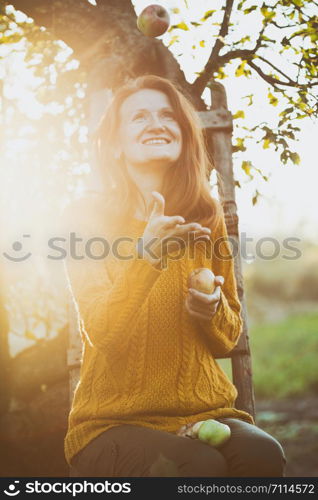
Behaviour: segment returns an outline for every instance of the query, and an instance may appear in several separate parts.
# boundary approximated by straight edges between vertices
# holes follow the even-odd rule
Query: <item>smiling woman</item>
[[[120,117],[120,125],[118,137],[119,141],[118,150],[125,155],[126,161],[130,166],[148,165],[152,170],[156,164],[161,169],[160,174],[164,174],[166,170],[174,164],[181,154],[182,140],[181,130],[167,96],[163,92],[153,89],[143,89],[128,97],[121,106]]]
[[[101,121],[95,137],[96,153],[106,198],[113,214],[125,219],[138,211],[143,219],[149,211],[149,206],[152,202],[151,191],[156,190],[162,193],[166,199],[165,214],[170,215],[180,213],[189,221],[199,221],[206,224],[216,223],[220,215],[220,208],[217,203],[211,196],[207,174],[210,165],[204,146],[202,133],[197,115],[190,103],[168,80],[150,75],[136,79],[117,91],[110,106]]]
[[[83,355],[80,379],[75,391],[65,443],[65,454],[73,476],[116,477],[161,476],[201,477],[226,476],[282,476],[286,460],[281,446],[273,437],[256,427],[252,415],[233,406],[238,392],[214,358],[231,351],[239,339],[242,323],[231,254],[223,215],[218,202],[210,195],[207,175],[208,162],[201,130],[192,106],[170,81],[154,76],[144,76],[118,90],[101,122],[96,138],[97,154],[105,188],[103,194],[78,201],[66,214],[69,226],[84,242],[99,235],[111,240],[117,250],[119,242],[124,243],[124,253],[115,252],[101,259],[86,255],[80,260],[69,258],[66,263],[67,279],[76,308],[83,342]],[[179,433],[184,426],[211,419],[219,421],[229,427],[231,434],[228,440],[218,448]],[[215,289],[212,293],[188,292],[188,278],[193,269],[206,267],[215,273]],[[223,238],[226,255],[205,254],[203,246],[212,247],[218,238]],[[183,251],[175,255],[179,245]]]

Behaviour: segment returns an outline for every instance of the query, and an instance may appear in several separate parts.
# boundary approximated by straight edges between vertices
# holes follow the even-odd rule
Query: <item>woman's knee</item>
[[[283,477],[285,472],[286,460],[283,448],[275,438],[257,426],[248,423],[238,419],[226,418],[220,420],[231,427],[231,439],[224,444],[220,449],[226,460],[228,465],[230,477]]]
[[[286,461],[285,455],[282,447],[278,441],[274,438],[272,436],[263,434],[264,435],[259,436],[252,441],[246,443],[246,447],[241,452],[241,466],[245,473],[246,476],[257,477],[282,477],[284,476]]]
[[[263,454],[263,459],[262,461],[263,465],[261,471],[263,476],[272,477],[283,477],[285,472],[286,460],[285,454],[283,449],[280,443],[276,439],[269,435],[268,435],[267,439],[263,438],[260,443],[260,447],[259,454]]]

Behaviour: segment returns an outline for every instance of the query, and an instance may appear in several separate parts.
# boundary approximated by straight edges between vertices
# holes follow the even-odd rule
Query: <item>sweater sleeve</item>
[[[76,246],[76,255],[68,255],[64,262],[64,268],[68,286],[76,309],[83,333],[90,345],[106,354],[113,362],[124,353],[129,345],[130,337],[140,316],[141,310],[152,288],[162,271],[152,265],[146,260],[139,257],[132,244],[130,255],[131,259],[116,262],[115,266],[110,273],[111,260],[109,256],[102,258],[95,258],[102,255],[106,247],[101,238],[108,241],[101,226],[95,223],[98,218],[97,211],[78,202],[63,212],[63,227],[68,227],[68,235],[72,232],[83,240]],[[94,238],[94,245],[87,245],[89,238]]]
[[[236,281],[234,269],[234,259],[231,249],[231,245],[228,240],[227,230],[223,214],[217,227],[213,232],[213,240],[212,257],[209,261],[212,270],[215,276],[224,276],[224,283],[221,289],[221,295],[217,310],[211,320],[199,320],[200,326],[206,341],[211,351],[214,356],[221,357],[225,355],[233,349],[237,343],[242,329],[241,306],[237,292]]]

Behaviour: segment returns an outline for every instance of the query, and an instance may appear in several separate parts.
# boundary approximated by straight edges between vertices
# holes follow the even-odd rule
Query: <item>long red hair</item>
[[[103,184],[105,200],[110,210],[112,217],[121,217],[125,220],[134,214],[140,192],[126,170],[124,159],[116,157],[115,148],[119,126],[120,107],[126,98],[138,91],[144,89],[152,89],[161,91],[167,95],[182,131],[182,152],[174,167],[169,169],[166,173],[161,191],[165,199],[165,215],[182,215],[188,223],[196,221],[208,226],[218,224],[222,209],[220,203],[211,195],[208,175],[213,167],[207,153],[204,137],[196,111],[190,102],[175,85],[165,78],[153,75],[146,75],[130,81],[117,89],[95,133],[94,141],[97,163]]]

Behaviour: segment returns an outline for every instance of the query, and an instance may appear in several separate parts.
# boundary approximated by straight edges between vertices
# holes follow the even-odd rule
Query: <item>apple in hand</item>
[[[140,31],[145,35],[149,37],[156,37],[161,35],[165,33],[169,27],[170,21],[169,15],[165,8],[159,5],[155,4],[151,4],[144,9],[140,14],[137,19],[137,26]]]
[[[214,279],[215,281],[215,276],[213,272],[208,268],[197,268],[190,273],[188,282],[189,288],[193,288],[203,293],[210,294],[214,292],[215,288]]]
[[[231,430],[229,426],[218,421],[213,419],[209,419],[205,421],[201,421],[197,423],[193,426],[193,432],[197,433],[197,437],[202,441],[208,444],[217,448],[226,442],[230,438],[231,434]]]

